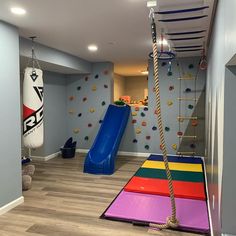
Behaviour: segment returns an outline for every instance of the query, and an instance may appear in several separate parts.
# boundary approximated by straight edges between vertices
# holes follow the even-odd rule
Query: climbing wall
[[[168,153],[175,154],[179,149],[179,141],[178,134],[179,130],[177,118],[179,114],[179,104],[178,97],[182,97],[186,96],[186,90],[190,95],[190,89],[193,93],[194,85],[191,80],[182,81],[181,94],[179,94],[179,86],[180,84],[178,78],[183,76],[194,77],[196,74],[199,61],[199,58],[196,57],[192,58],[181,58],[172,62],[172,73],[168,73],[168,64],[159,61],[159,73],[161,97],[162,107],[161,105],[163,122]],[[119,150],[133,152],[144,152],[161,153],[161,149],[160,144],[157,124],[155,106],[155,97],[153,75],[153,65],[151,61],[149,63],[149,74],[148,85],[149,103],[148,107],[132,107],[132,115],[130,118],[129,123]],[[204,90],[205,82],[205,71],[199,71],[196,87],[196,98],[198,100]],[[195,110],[194,103],[191,101],[186,101],[181,106],[181,114],[187,116],[191,116]],[[189,121],[183,121],[181,125],[181,130],[184,135],[189,124]],[[202,137],[199,144],[198,153],[200,155],[204,150],[204,140]],[[198,126],[199,130],[204,130],[204,122],[200,122]],[[199,109],[201,119],[204,119],[204,109]],[[188,146],[188,151],[192,142],[184,143],[185,147]]]
[[[73,136],[77,143],[77,148],[85,149],[89,149],[93,143],[107,108],[113,99],[113,63],[94,63],[91,75],[76,75],[70,76],[67,80],[67,109],[68,131],[68,136]],[[155,104],[155,98],[153,76],[153,66],[151,60],[149,63],[149,77],[148,81],[149,105],[146,107],[132,107],[132,113],[129,118],[128,124],[123,137],[119,150],[127,152],[156,153],[161,153],[156,117]],[[162,114],[168,153],[175,154],[179,148],[179,139],[177,135],[179,130],[177,117],[179,113],[179,103],[177,99],[180,96],[185,96],[188,89],[194,90],[191,82],[182,83],[182,87],[181,94],[179,94],[179,82],[178,77],[183,76],[179,72],[176,60],[172,65],[172,73],[167,73],[167,64],[159,62],[159,73],[161,94],[162,106]],[[182,58],[178,60],[180,65],[186,76],[195,76],[199,58]],[[197,82],[197,100],[200,96],[205,87],[205,72],[200,71]],[[194,104],[188,101],[186,104],[182,104],[181,113],[187,116],[191,116],[195,110]],[[181,126],[183,134],[188,126],[188,122],[184,121]],[[199,127],[200,130],[204,129],[204,124],[201,123]],[[201,116],[204,120],[204,110]],[[204,145],[201,145],[201,149],[204,149]],[[183,145],[192,145],[190,143]]]
[[[67,80],[67,103],[68,137],[71,136],[77,141],[77,148],[88,149],[91,147],[102,122],[102,120],[108,106],[111,102],[113,87],[112,79],[113,77],[113,63],[94,63],[92,69],[93,73],[86,75],[71,75]]]

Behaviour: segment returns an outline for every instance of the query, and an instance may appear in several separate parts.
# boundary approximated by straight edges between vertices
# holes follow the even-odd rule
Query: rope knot
[[[168,225],[172,228],[177,228],[179,224],[178,220],[175,218],[174,219],[171,217],[167,217],[167,225]]]

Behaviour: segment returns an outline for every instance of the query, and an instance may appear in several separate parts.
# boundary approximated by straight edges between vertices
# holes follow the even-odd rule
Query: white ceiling
[[[146,6],[146,0],[22,0],[0,0],[0,19],[15,25],[19,27],[20,35],[26,37],[37,35],[37,41],[50,47],[55,48],[94,62],[99,61],[111,61],[115,63],[115,72],[122,75],[139,75],[141,70],[146,70],[148,55],[151,50],[151,46],[150,23],[148,18],[149,10]],[[183,9],[209,5],[209,9],[197,12],[176,14],[169,16],[157,16],[159,19],[178,18],[205,14],[209,16],[200,20],[182,21],[175,23],[161,23],[156,20],[159,31],[162,27],[165,32],[196,30],[206,29],[207,31],[201,35],[205,36],[205,39],[189,41],[178,41],[171,45],[173,46],[202,44],[204,40],[206,41],[211,20],[212,8],[214,0],[158,0],[158,7],[154,10],[162,10]],[[12,15],[9,10],[13,6],[21,6],[27,10],[27,14],[21,17]],[[92,43],[98,44],[99,50],[95,53],[88,52],[87,45]],[[199,52],[180,53],[179,56],[199,55]],[[173,37],[187,37],[185,35]],[[186,35],[190,37],[199,35]]]

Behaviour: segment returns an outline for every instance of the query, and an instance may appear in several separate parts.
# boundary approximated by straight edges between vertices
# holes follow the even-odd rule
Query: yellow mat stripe
[[[195,172],[203,172],[202,167],[202,165],[200,164],[182,163],[169,162],[169,166],[170,170],[186,171]],[[160,161],[155,161],[147,160],[147,162],[146,160],[142,166],[144,168],[164,169],[165,169],[164,162]]]

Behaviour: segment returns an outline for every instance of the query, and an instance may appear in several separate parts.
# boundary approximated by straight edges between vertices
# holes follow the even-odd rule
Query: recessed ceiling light
[[[94,52],[98,50],[98,47],[96,45],[92,44],[88,46],[88,50],[92,52]]]
[[[18,15],[25,15],[26,14],[26,10],[22,8],[18,7],[12,7],[11,10],[12,13]]]

